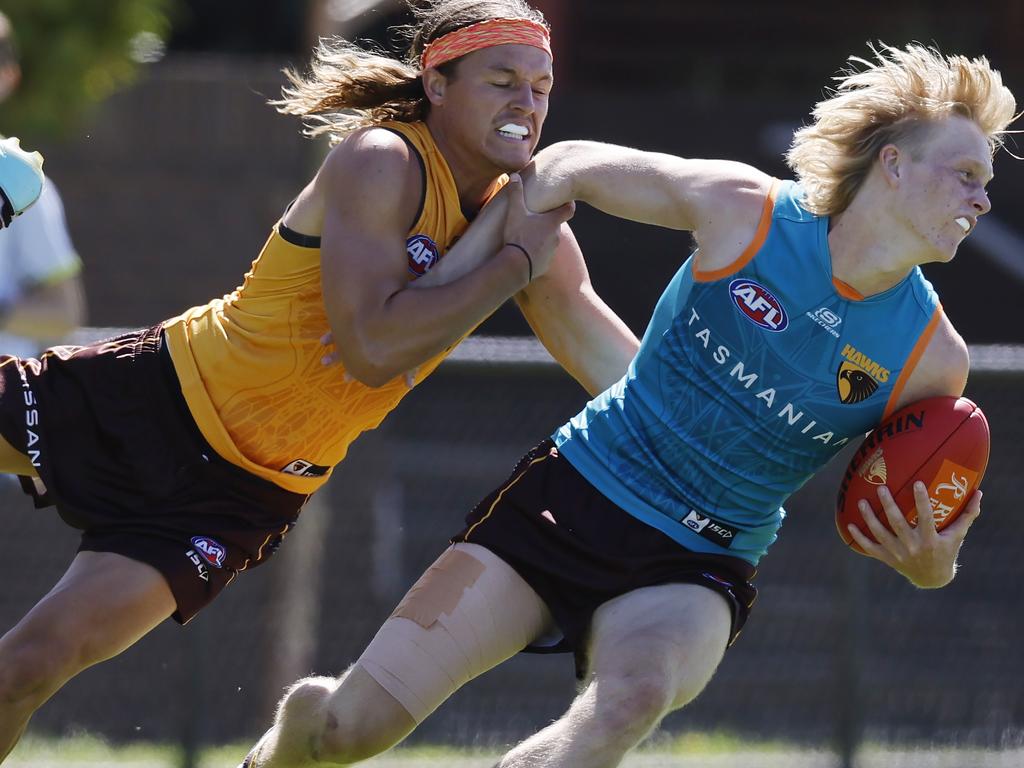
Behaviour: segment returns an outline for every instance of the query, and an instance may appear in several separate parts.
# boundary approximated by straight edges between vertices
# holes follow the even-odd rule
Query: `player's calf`
[[[82,668],[76,648],[68,641],[52,643],[43,638],[27,638],[16,630],[12,630],[0,642],[0,762],[14,748],[33,714],[46,701],[69,679]]]
[[[503,757],[494,768],[568,768],[578,766],[593,768],[608,768],[619,765],[625,754],[642,740],[673,707],[677,692],[671,681],[653,676],[610,676],[592,679],[587,686],[576,698],[567,713],[559,720],[517,746]]]
[[[609,680],[592,681],[590,687],[595,690],[591,735],[592,740],[613,751],[630,749],[645,737],[672,708],[676,693],[670,680],[652,675]]]

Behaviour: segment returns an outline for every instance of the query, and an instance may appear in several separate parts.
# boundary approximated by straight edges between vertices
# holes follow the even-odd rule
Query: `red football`
[[[863,552],[847,531],[847,524],[855,524],[869,539],[874,540],[857,506],[860,499],[868,499],[882,524],[890,528],[877,497],[877,486],[886,485],[892,493],[898,506],[911,524],[916,525],[917,517],[912,488],[914,481],[921,480],[928,485],[936,528],[940,531],[956,519],[982,480],[989,458],[990,436],[987,420],[979,407],[967,398],[934,397],[912,403],[895,412],[868,435],[859,447],[846,469],[837,497],[836,524],[840,537],[856,551]]]

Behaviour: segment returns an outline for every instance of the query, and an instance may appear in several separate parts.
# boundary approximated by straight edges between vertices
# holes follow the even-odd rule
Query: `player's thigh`
[[[151,566],[114,553],[100,552],[80,552],[60,580],[0,642],[0,656],[10,653],[16,656],[44,652],[55,656],[52,664],[71,674],[116,655],[132,645],[175,611],[175,601],[165,578]]]
[[[38,476],[28,457],[12,446],[2,437],[0,437],[0,473],[20,475],[34,477]]]
[[[356,663],[402,706],[418,724],[464,683],[504,661],[552,629],[552,619],[544,602],[513,568],[489,550],[476,544],[459,543],[447,549],[411,588]]]
[[[709,681],[722,658],[730,636],[732,618],[730,606],[721,595],[705,587],[693,584],[667,584],[635,590],[603,604],[593,615],[588,653],[590,679],[601,678],[617,681],[646,682],[662,690],[670,710],[681,706],[698,694]]]

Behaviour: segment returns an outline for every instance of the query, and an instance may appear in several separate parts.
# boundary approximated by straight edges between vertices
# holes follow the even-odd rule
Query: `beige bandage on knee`
[[[544,603],[510,566],[484,547],[459,542],[448,549],[417,581],[356,662],[396,699],[419,724],[460,686],[515,654],[551,627],[551,617]]]

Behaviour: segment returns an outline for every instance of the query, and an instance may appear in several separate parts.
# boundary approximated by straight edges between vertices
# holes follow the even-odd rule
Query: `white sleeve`
[[[12,277],[23,291],[33,286],[57,282],[79,273],[81,264],[67,230],[63,205],[59,194],[51,180],[47,179],[40,197],[37,202],[21,215],[5,233],[5,237],[12,236],[9,245],[9,267],[13,273]]]

